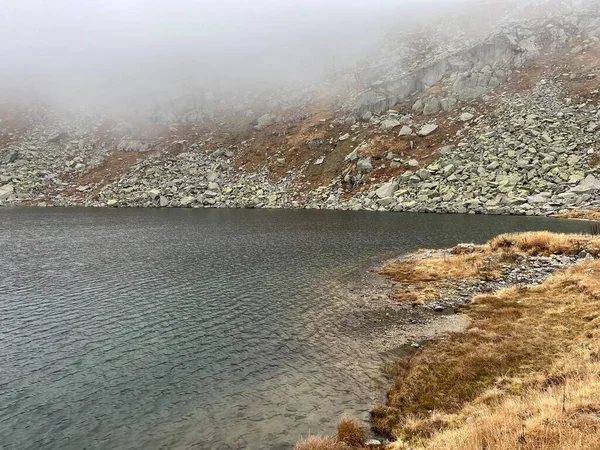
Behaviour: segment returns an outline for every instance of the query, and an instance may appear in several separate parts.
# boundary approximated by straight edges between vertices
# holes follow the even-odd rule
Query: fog
[[[218,93],[286,87],[302,87],[318,80],[334,70],[350,65],[372,50],[388,30],[398,31],[463,4],[465,0],[359,0],[0,0],[0,92],[4,98],[50,101],[58,105],[93,110],[106,108],[123,109],[143,99],[167,98],[207,90]]]

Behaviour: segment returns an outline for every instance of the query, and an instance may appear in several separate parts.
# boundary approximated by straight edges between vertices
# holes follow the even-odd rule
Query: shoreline
[[[136,210],[142,209],[153,210],[236,210],[264,210],[269,211],[290,210],[294,211],[307,210],[340,211],[383,213],[421,214],[438,215],[492,215],[520,217],[547,218],[595,223],[600,221],[600,210],[574,210],[567,213],[557,214],[553,213],[543,214],[526,214],[522,212],[506,212],[480,211],[458,212],[449,210],[435,211],[426,209],[422,210],[392,210],[370,209],[353,209],[345,207],[325,207],[304,205],[294,206],[262,206],[258,207],[232,206],[149,206],[132,205],[130,206],[97,204],[93,205],[77,204],[66,204],[62,205],[52,204],[31,204],[21,203],[4,205],[0,203],[0,210],[49,208],[56,209],[113,209]]]
[[[375,432],[374,439],[364,439],[363,446],[353,448],[386,448],[390,449],[429,448],[425,443],[444,434],[454,432],[455,425],[445,425],[423,434],[422,430],[398,431],[399,424],[408,419],[409,429],[417,419],[426,422],[431,419],[427,413],[420,419],[418,409],[414,410],[403,399],[398,405],[395,392],[405,384],[416,383],[410,374],[411,364],[424,358],[425,353],[431,358],[431,349],[437,346],[448,351],[449,343],[469,336],[482,319],[475,311],[482,298],[503,298],[507,292],[525,292],[530,289],[540,289],[555,282],[557,273],[568,274],[577,272],[583,264],[599,266],[600,238],[586,235],[565,235],[532,232],[509,235],[502,235],[483,245],[461,244],[451,249],[419,251],[373,262],[368,268],[360,268],[352,279],[348,280],[349,292],[368,301],[374,299],[381,305],[388,301],[406,319],[406,311],[427,319],[417,324],[413,335],[404,328],[402,333],[394,334],[392,330],[400,328],[396,317],[386,316],[375,330],[375,334],[383,340],[397,344],[396,349],[404,347],[404,354],[394,356],[396,365],[386,402],[372,408],[370,424]],[[448,413],[458,414],[462,408],[468,408],[471,401],[493,385],[488,383],[485,389],[481,387],[473,398],[454,399],[463,406]],[[473,266],[472,273],[464,275],[462,264],[471,259],[469,265]],[[297,449],[309,448],[310,439],[297,444]],[[331,443],[340,443],[339,431],[337,438],[323,438]],[[411,418],[402,419],[402,411],[407,408]],[[586,280],[594,270],[589,268],[582,274]],[[445,323],[439,320],[446,317],[459,319]],[[434,365],[428,367],[433,373],[437,370]],[[404,380],[398,386],[399,376]],[[512,245],[510,239],[515,239],[516,244]],[[362,288],[353,291],[358,284]],[[425,292],[425,298],[417,298]]]

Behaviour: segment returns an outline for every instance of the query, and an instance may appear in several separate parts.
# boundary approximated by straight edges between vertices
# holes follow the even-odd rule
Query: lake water
[[[371,374],[381,362],[349,331],[336,326],[348,306],[338,288],[339,280],[377,258],[425,247],[447,247],[465,241],[482,242],[502,232],[523,230],[590,231],[586,223],[537,218],[316,211],[59,209],[0,209],[0,447],[4,449],[272,449],[285,449],[310,432],[330,432],[343,412],[363,416],[380,394]]]

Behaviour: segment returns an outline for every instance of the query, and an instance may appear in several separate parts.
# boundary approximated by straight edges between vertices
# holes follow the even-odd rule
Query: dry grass
[[[552,254],[563,254],[574,255],[584,250],[595,256],[600,255],[600,236],[565,234],[559,234],[547,232],[529,232],[531,233],[509,234],[501,235],[489,242],[489,248],[493,251],[510,249],[511,250],[521,252],[528,255],[537,255],[548,256]]]
[[[402,282],[416,283],[449,280],[464,279],[475,276],[476,270],[475,265],[479,260],[478,256],[466,254],[447,257],[428,258],[404,261],[387,266],[383,269],[382,274],[389,276],[395,281]]]
[[[563,218],[576,219],[588,220],[595,221],[600,221],[600,210],[586,210],[582,211],[570,211],[566,213],[561,214],[557,214],[555,217]]]
[[[461,245],[454,248],[447,255],[430,257],[418,256],[388,265],[380,272],[400,284],[392,296],[398,300],[422,303],[438,300],[444,290],[452,287],[457,283],[497,280],[505,269],[519,264],[524,256],[548,256],[554,254],[574,255],[584,250],[597,257],[600,253],[600,236],[558,234],[547,232],[530,232],[526,233],[501,235],[482,246],[473,246]]]
[[[316,436],[312,436],[308,438],[299,442],[294,446],[294,450],[349,450],[349,447],[344,443],[339,441],[332,437]]]
[[[338,422],[337,429],[337,433],[336,437],[339,442],[342,442],[352,447],[359,447],[367,440],[367,431],[357,419],[350,417],[344,417]]]
[[[416,448],[465,450],[470,449],[600,449],[600,265],[600,260],[590,260],[557,274],[538,287],[511,287],[492,295],[478,296],[466,310],[472,320],[467,332],[428,344],[422,351],[397,363],[393,387],[389,391],[386,405],[376,406],[371,413],[375,430],[399,438],[398,448],[405,444]],[[540,233],[499,236],[485,246],[480,258],[506,253],[540,255],[555,253],[573,254],[585,249],[592,254],[600,244],[599,237]]]

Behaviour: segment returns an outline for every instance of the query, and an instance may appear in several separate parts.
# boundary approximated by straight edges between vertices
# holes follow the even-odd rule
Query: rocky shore
[[[536,344],[540,339],[549,345],[549,360],[543,359],[544,368],[563,355],[551,349],[556,345],[564,347],[571,338],[560,333],[565,327],[540,317],[562,311],[564,323],[589,319],[589,307],[568,306],[568,302],[578,302],[570,289],[574,285],[588,306],[593,303],[600,287],[593,279],[600,255],[600,238],[582,235],[561,235],[543,232],[499,236],[483,246],[464,244],[445,250],[424,250],[379,264],[362,282],[367,287],[358,291],[365,304],[375,307],[384,295],[400,313],[389,312],[377,323],[372,323],[375,346],[382,342],[402,344],[406,351],[390,374],[394,380],[384,404],[375,406],[372,412],[372,424],[376,435],[360,434],[363,441],[352,443],[351,448],[389,449],[428,448],[428,441],[449,429],[449,439],[453,438],[452,430],[471,420],[470,402],[480,395],[485,396],[488,388],[501,398],[513,396],[511,375],[521,388],[528,383],[536,389],[540,375],[529,372],[540,355],[547,353]],[[296,449],[347,449],[349,444],[344,432],[339,429],[336,437],[324,437],[317,447],[311,447],[313,439],[298,443]],[[515,335],[511,329],[516,308],[523,328]],[[484,364],[485,370],[478,371],[472,365]],[[446,369],[457,374],[444,379]],[[530,333],[532,342],[521,345]],[[554,299],[552,303],[545,300],[549,295]],[[399,323],[402,332],[394,332]],[[408,393],[413,388],[417,397]],[[530,435],[540,437],[535,430]],[[464,406],[466,413],[458,413]],[[439,404],[434,409],[431,402]]]

